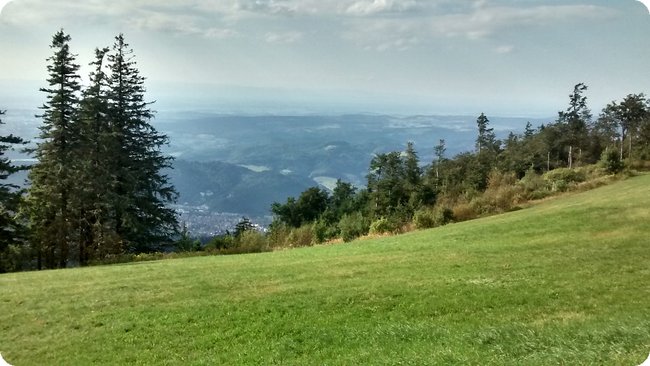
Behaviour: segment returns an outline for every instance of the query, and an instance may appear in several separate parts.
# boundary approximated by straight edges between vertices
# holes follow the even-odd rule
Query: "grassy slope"
[[[650,175],[646,175],[588,192],[555,199],[527,210],[405,235],[343,245],[302,249],[257,255],[206,257],[70,270],[0,275],[0,353],[14,365],[108,364],[391,364],[638,365],[650,352],[650,226]]]

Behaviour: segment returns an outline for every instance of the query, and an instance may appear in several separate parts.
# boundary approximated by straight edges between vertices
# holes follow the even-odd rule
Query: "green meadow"
[[[262,254],[204,257],[86,268],[0,275],[0,353],[12,365],[259,365],[266,364],[311,365],[639,365],[650,353],[650,175],[643,175],[587,192],[564,195],[516,212],[397,236]]]

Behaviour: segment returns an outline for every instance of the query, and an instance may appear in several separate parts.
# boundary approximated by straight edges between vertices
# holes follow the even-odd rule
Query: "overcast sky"
[[[224,110],[254,111],[280,104],[288,110],[345,112],[454,113],[548,116],[565,107],[574,83],[587,83],[592,109],[598,110],[607,102],[630,93],[650,92],[650,15],[646,6],[635,0],[247,0],[110,0],[11,0],[0,13],[0,80],[44,80],[51,35],[61,27],[72,36],[72,49],[81,65],[90,62],[95,47],[112,44],[113,36],[121,31],[134,49],[141,73],[149,79],[150,97],[170,106],[172,100],[196,100]]]

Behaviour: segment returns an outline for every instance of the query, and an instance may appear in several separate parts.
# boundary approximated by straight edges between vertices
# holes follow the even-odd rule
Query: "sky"
[[[54,0],[13,0],[6,3],[0,14],[0,98],[13,101],[43,84],[51,37],[60,27],[72,36],[71,47],[85,76],[95,48],[111,45],[114,36],[121,32],[134,50],[141,74],[147,77],[148,96],[158,101],[158,109],[191,108],[231,113],[315,113],[494,114],[504,116],[550,116],[565,108],[574,85],[582,81],[590,87],[587,93],[592,110],[598,111],[608,102],[632,93],[650,92],[650,12],[637,0],[231,0]]]

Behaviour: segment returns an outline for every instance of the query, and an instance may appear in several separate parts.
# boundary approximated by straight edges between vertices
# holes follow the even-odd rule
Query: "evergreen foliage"
[[[74,188],[77,181],[77,162],[74,152],[80,146],[79,95],[81,88],[78,72],[80,66],[76,63],[76,55],[71,53],[69,43],[71,37],[60,30],[53,37],[51,48],[55,53],[48,59],[48,87],[42,88],[47,100],[41,108],[43,110],[41,131],[35,153],[38,162],[32,167],[29,176],[31,183],[27,204],[31,233],[31,242],[37,258],[37,268],[44,266],[48,268],[66,267],[70,256],[70,243],[76,240],[73,226],[77,221],[70,202],[75,193]]]
[[[136,253],[159,251],[173,247],[178,251],[200,250],[201,244],[192,238],[186,226],[179,232],[176,214],[170,206],[178,195],[163,171],[171,166],[172,158],[162,154],[161,148],[169,142],[167,136],[158,132],[150,123],[155,114],[146,98],[145,78],[140,75],[133,52],[120,33],[111,48],[96,49],[87,88],[81,87],[76,56],[70,50],[70,37],[62,29],[53,36],[47,70],[47,86],[40,90],[47,96],[40,117],[43,123],[33,153],[37,160],[29,175],[31,186],[22,200],[20,188],[3,182],[12,174],[24,168],[13,164],[5,155],[12,146],[23,144],[23,140],[13,135],[0,136],[0,272],[18,269],[25,265],[40,269],[81,265]],[[289,197],[285,203],[274,203],[271,208],[274,218],[269,235],[253,230],[253,224],[244,216],[233,233],[213,239],[206,248],[223,253],[260,252],[275,246],[306,246],[340,237],[346,242],[367,234],[397,233],[415,227],[428,228],[492,213],[517,209],[520,202],[579,187],[594,174],[616,174],[635,162],[650,159],[650,103],[644,94],[628,94],[622,101],[609,103],[594,122],[587,104],[586,85],[578,82],[569,98],[569,106],[559,113],[556,121],[534,128],[528,121],[522,134],[511,133],[503,140],[498,140],[487,116],[483,112],[478,116],[475,149],[447,159],[445,139],[434,147],[434,161],[422,168],[414,143],[408,142],[405,150],[375,154],[369,164],[366,189],[359,189],[339,179],[331,192],[317,187],[308,188],[297,198]],[[17,215],[29,223],[25,228]],[[584,166],[600,161],[600,166]]]
[[[61,30],[54,35],[51,47],[55,54],[48,59],[48,87],[41,89],[46,95],[47,101],[43,106],[41,133],[35,151],[36,163],[29,174],[31,185],[26,199],[25,210],[30,222],[31,235],[30,242],[37,260],[37,268],[65,267],[70,263],[86,264],[91,260],[124,253],[157,250],[179,233],[175,212],[168,206],[176,199],[176,192],[161,170],[171,167],[171,158],[162,155],[161,148],[167,141],[167,137],[157,132],[149,122],[154,115],[144,97],[144,78],[140,76],[132,54],[122,35],[118,36],[112,49],[96,49],[88,87],[82,91],[76,58],[70,51],[70,37]]]
[[[587,148],[588,130],[592,115],[587,105],[587,98],[584,94],[588,88],[585,84],[579,83],[574,86],[573,93],[568,97],[570,98],[569,107],[564,111],[558,112],[558,118],[557,123],[561,133],[561,137],[559,141],[562,146],[563,151],[566,155],[569,169],[573,167],[574,156],[578,155],[581,159],[583,150]]]
[[[110,133],[112,137],[107,147],[107,155],[111,157],[112,164],[109,170],[112,174],[113,214],[116,235],[123,241],[127,251],[138,252],[155,250],[160,243],[170,240],[179,231],[175,211],[167,205],[176,201],[177,193],[162,170],[171,167],[171,157],[164,156],[160,149],[169,142],[167,136],[159,133],[149,122],[155,113],[149,108],[151,103],[145,101],[144,77],[140,76],[132,51],[121,34],[116,37],[111,52],[108,56],[110,74],[107,87],[108,113],[110,117]]]
[[[581,82],[574,86],[567,109],[558,113],[558,119],[554,122],[534,128],[528,121],[522,134],[511,133],[502,141],[498,140],[487,116],[482,113],[477,119],[476,148],[474,152],[463,152],[450,159],[445,158],[446,145],[443,139],[434,148],[434,159],[428,167],[421,168],[414,144],[409,142],[404,152],[396,151],[376,154],[370,162],[367,178],[367,189],[357,190],[339,180],[326,210],[317,217],[307,215],[299,209],[296,199],[290,197],[285,205],[274,204],[272,210],[277,217],[272,229],[272,236],[287,228],[277,223],[292,224],[294,228],[312,224],[319,243],[339,235],[345,242],[367,233],[378,234],[401,231],[411,223],[418,228],[427,228],[470,219],[484,215],[517,209],[522,201],[544,198],[551,194],[577,188],[592,177],[620,173],[625,165],[616,150],[625,140],[628,158],[634,153],[645,159],[650,158],[650,104],[643,94],[630,94],[621,102],[611,102],[593,124],[585,93],[588,87]],[[599,162],[602,168],[581,168],[583,164]],[[637,148],[633,149],[632,140],[636,141]]]
[[[6,155],[8,151],[17,145],[21,145],[25,143],[21,138],[10,134],[10,135],[0,135],[0,273],[10,271],[16,269],[16,264],[12,261],[8,252],[11,246],[17,247],[24,245],[25,235],[25,227],[20,223],[16,217],[19,209],[19,205],[22,192],[18,186],[6,182],[7,178],[18,171],[27,169],[23,166],[14,165],[10,159]],[[4,124],[1,119],[5,111],[0,110],[0,127]]]
[[[249,218],[245,217],[241,217],[243,218],[236,224],[235,230],[233,234],[236,237],[240,237],[244,233],[253,229],[254,227],[252,223]]]

